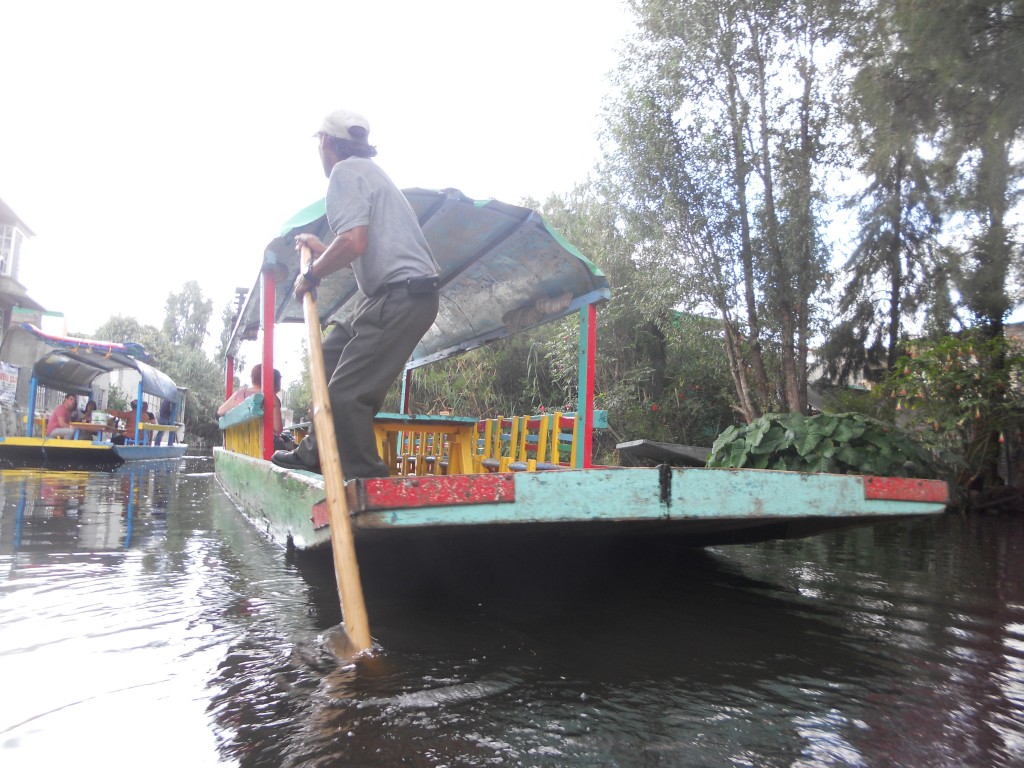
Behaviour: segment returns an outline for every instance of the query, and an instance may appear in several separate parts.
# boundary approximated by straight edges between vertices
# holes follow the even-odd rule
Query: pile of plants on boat
[[[933,453],[911,434],[893,425],[860,413],[824,413],[812,416],[797,414],[768,414],[744,426],[731,426],[721,433],[714,443],[708,461],[709,467],[746,468],[903,477],[935,478],[941,471]]]

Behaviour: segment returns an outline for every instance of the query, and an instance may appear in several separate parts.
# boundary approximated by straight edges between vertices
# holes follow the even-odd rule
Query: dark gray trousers
[[[373,419],[382,406],[389,388],[401,374],[417,344],[435,320],[438,309],[438,293],[411,295],[406,287],[399,287],[375,298],[362,297],[348,317],[332,325],[322,344],[329,394],[342,469],[346,479],[389,476],[389,468],[377,452]],[[319,463],[315,434],[312,430],[296,449],[299,458],[311,466]]]

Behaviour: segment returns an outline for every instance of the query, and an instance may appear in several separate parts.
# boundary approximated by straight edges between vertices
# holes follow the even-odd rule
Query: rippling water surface
[[[372,658],[346,665],[333,656],[331,639],[340,616],[329,558],[290,561],[246,522],[217,487],[207,458],[116,474],[0,471],[0,764],[6,768],[92,764],[108,766],[1014,766],[1024,762],[1024,519],[1006,516],[972,516],[901,522],[803,540],[690,551],[524,546],[466,553],[405,551],[390,559],[378,552],[361,561],[371,628],[380,648]]]

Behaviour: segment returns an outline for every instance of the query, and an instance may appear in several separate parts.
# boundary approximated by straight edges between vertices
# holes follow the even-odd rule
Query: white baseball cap
[[[351,110],[339,109],[327,115],[324,119],[320,129],[315,136],[322,134],[368,145],[369,122],[364,116]]]

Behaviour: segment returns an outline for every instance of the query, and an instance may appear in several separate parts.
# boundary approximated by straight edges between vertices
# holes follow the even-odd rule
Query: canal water
[[[6,768],[88,765],[115,766],[908,766],[1015,766],[1024,764],[1024,518],[980,515],[898,522],[802,540],[691,551],[600,549],[581,557],[544,547],[421,560],[407,556],[364,572],[371,629],[380,647],[373,657],[351,665],[334,657],[330,638],[341,617],[329,557],[292,561],[248,524],[218,487],[208,458],[189,458],[169,466],[111,473],[0,471],[0,764]]]

